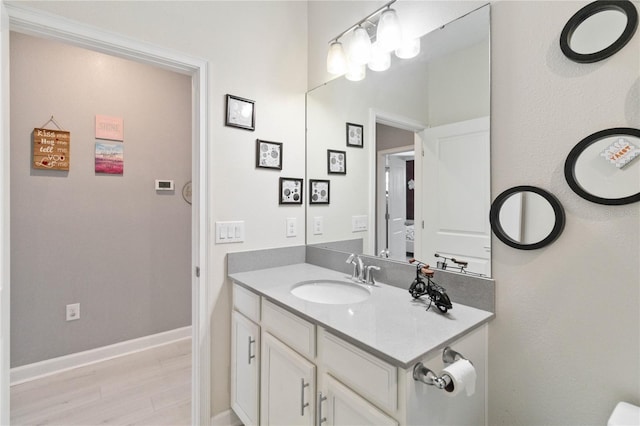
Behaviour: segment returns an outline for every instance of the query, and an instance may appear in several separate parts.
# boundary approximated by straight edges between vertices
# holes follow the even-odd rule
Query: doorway
[[[376,215],[378,242],[376,250],[378,256],[404,261],[414,256],[415,229],[414,225],[415,215],[415,154],[414,147],[410,145],[378,151],[377,174],[378,211]],[[414,133],[400,130],[406,132],[409,139],[414,139]],[[386,146],[382,141],[378,139],[377,146]],[[376,137],[380,137],[386,132],[378,132]]]
[[[208,66],[206,61],[168,51],[113,34],[100,31],[46,14],[3,3],[1,7],[0,40],[3,65],[8,63],[9,30],[59,41],[189,75],[192,82],[192,196],[191,258],[192,314],[192,423],[197,424],[208,424],[210,420],[210,336],[208,320],[208,264],[210,243],[205,232],[209,215],[208,174],[209,162],[207,144]],[[9,77],[7,68],[3,66],[2,73],[0,128],[2,135],[2,173],[0,177],[1,205],[0,212],[0,271],[1,275],[0,294],[1,315],[0,320],[0,423],[9,424],[9,333],[10,311],[9,302],[10,280],[9,269],[10,259],[9,218],[10,205],[9,196],[10,175],[9,150]]]

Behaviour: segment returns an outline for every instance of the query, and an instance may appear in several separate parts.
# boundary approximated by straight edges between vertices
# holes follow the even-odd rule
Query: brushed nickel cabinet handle
[[[309,383],[305,383],[305,381],[303,377],[301,380],[301,398],[300,415],[304,417],[304,409],[310,405],[307,401],[305,404],[305,388],[309,386]]]
[[[252,344],[256,343],[255,342],[255,338],[254,340],[251,336],[249,336],[248,341],[248,364],[251,364],[251,360],[255,358],[255,356],[256,355],[252,354]]]

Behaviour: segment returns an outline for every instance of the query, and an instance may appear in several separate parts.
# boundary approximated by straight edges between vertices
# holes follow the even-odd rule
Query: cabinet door
[[[364,426],[368,425],[385,426],[398,426],[398,422],[381,411],[363,398],[347,387],[328,375],[324,375],[323,378],[326,400],[320,403],[318,408],[321,412],[319,417],[326,420],[326,426]]]
[[[313,426],[315,409],[315,366],[300,355],[271,335],[263,332],[261,394],[261,424],[277,426],[293,425],[300,426],[304,425]]]
[[[246,426],[259,425],[259,388],[260,358],[259,354],[260,346],[260,327],[239,313],[233,310],[232,319],[232,342],[231,375],[231,405],[234,411]]]

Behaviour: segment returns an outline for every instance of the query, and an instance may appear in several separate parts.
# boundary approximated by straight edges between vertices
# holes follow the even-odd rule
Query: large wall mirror
[[[353,82],[340,77],[309,92],[307,96],[307,179],[329,179],[331,183],[331,202],[327,205],[307,205],[306,244],[318,244],[331,248],[345,240],[362,239],[363,254],[382,256],[404,262],[411,256],[436,266],[435,254],[468,260],[468,271],[490,276],[491,229],[489,224],[490,194],[490,136],[490,6],[486,5],[423,36],[421,40],[421,53],[413,59],[393,59],[390,69],[378,73],[368,70],[365,80]],[[328,150],[345,152],[348,167],[343,175],[327,173]],[[346,122],[361,125],[363,133],[361,147],[348,146],[345,137]]]

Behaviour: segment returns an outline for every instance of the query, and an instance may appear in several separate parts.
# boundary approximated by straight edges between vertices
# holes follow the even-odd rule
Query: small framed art
[[[330,204],[330,180],[310,180],[309,201],[310,204]]]
[[[346,151],[327,150],[327,170],[328,174],[346,174]]]
[[[227,94],[226,97],[226,116],[225,125],[252,131],[255,131],[255,102],[251,100]]]
[[[303,196],[303,179],[295,178],[287,178],[281,177],[279,180],[279,204],[282,205],[298,204],[302,204]]]
[[[362,125],[346,122],[346,145],[352,147],[363,148],[364,145],[363,140],[363,127]]]
[[[282,166],[283,144],[278,142],[273,142],[256,139],[256,167],[271,169],[282,170]]]

